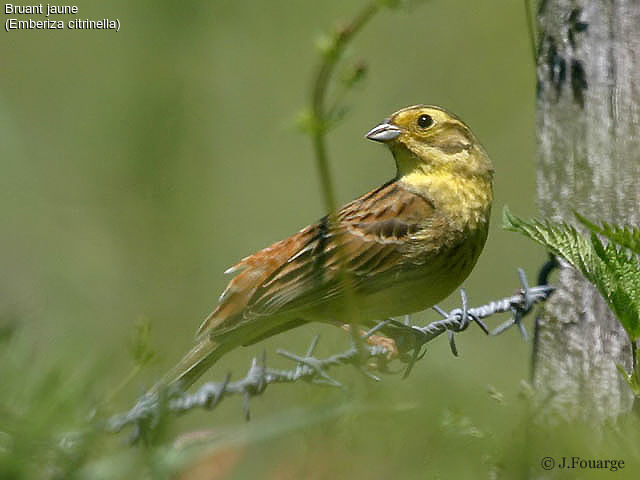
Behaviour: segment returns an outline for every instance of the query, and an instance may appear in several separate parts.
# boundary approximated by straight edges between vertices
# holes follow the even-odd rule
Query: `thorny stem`
[[[342,56],[346,47],[354,37],[373,17],[380,9],[380,4],[378,0],[373,0],[364,7],[354,18],[351,22],[338,29],[331,38],[332,43],[323,54],[322,61],[313,80],[311,103],[312,120],[311,137],[326,210],[328,214],[329,227],[335,220],[337,205],[334,186],[328,160],[326,138],[330,121],[326,106],[326,98],[328,89],[336,67]],[[357,313],[350,279],[342,267],[338,274],[345,283],[345,302],[348,312]],[[360,351],[360,339],[355,333],[355,329],[351,329],[353,342]],[[339,264],[343,264],[341,258]],[[354,314],[349,316],[354,318]]]
[[[319,173],[324,200],[326,210],[333,216],[337,207],[334,187],[328,161],[326,142],[326,136],[329,122],[326,109],[326,94],[337,64],[341,58],[346,47],[353,38],[373,17],[380,9],[379,1],[371,1],[355,16],[352,21],[335,32],[330,50],[323,55],[323,60],[318,69],[313,82],[311,103],[313,120],[313,126],[311,133],[317,168]]]

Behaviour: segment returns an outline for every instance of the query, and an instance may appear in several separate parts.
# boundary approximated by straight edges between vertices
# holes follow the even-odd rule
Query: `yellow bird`
[[[204,321],[197,332],[196,345],[158,385],[178,384],[186,389],[228,351],[312,321],[369,324],[373,321],[427,309],[443,299],[458,287],[471,272],[486,241],[492,200],[493,167],[486,152],[469,128],[458,118],[439,107],[418,105],[399,110],[367,133],[366,138],[387,144],[395,160],[397,172],[393,179],[341,208],[333,219],[326,217],[291,236],[243,259],[224,273],[235,275],[220,297],[217,307]]]

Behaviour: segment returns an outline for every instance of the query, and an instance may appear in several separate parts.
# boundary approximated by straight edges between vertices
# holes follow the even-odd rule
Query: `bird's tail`
[[[162,388],[178,385],[183,390],[188,388],[200,378],[200,376],[221,358],[226,353],[228,349],[223,347],[223,343],[212,339],[206,334],[179,362],[176,366],[167,373],[151,390],[156,392]]]

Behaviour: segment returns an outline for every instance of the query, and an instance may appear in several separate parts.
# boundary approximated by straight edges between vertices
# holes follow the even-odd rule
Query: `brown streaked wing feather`
[[[326,218],[312,227],[314,233],[303,248],[269,276],[252,296],[243,315],[244,319],[309,307],[323,303],[343,293],[338,276],[340,262],[344,260],[346,269],[353,275],[353,285],[357,292],[359,284],[370,281],[373,277],[394,268],[400,268],[412,260],[407,254],[408,239],[435,214],[433,206],[423,198],[405,189],[396,182],[390,182],[347,205],[338,213],[337,223],[329,230]]]
[[[243,321],[321,304],[344,293],[337,276],[340,262],[344,261],[347,269],[353,274],[353,285],[357,292],[359,285],[384,272],[412,261],[406,250],[408,239],[435,216],[435,208],[427,200],[407,190],[396,182],[392,181],[344,206],[337,216],[337,222],[330,227],[327,217],[296,234],[246,258],[228,271],[240,272],[227,286],[215,311],[205,320],[198,333],[215,328],[225,330]]]
[[[308,226],[299,232],[287,238],[244,258],[225,272],[229,274],[236,274],[227,286],[220,296],[218,305],[214,311],[204,319],[198,330],[196,337],[201,336],[204,332],[218,327],[223,328],[233,326],[234,321],[241,315],[255,291],[262,284],[295,253],[299,251],[313,233],[313,226]]]

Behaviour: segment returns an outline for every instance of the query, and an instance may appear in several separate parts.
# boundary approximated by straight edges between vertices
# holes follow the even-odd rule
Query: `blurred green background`
[[[189,348],[200,320],[213,308],[227,280],[221,272],[242,257],[292,233],[325,214],[309,139],[295,129],[295,117],[308,104],[310,79],[318,60],[314,40],[337,20],[352,16],[364,2],[328,0],[315,2],[233,0],[173,2],[78,2],[79,18],[120,18],[121,31],[2,31],[0,46],[0,317],[6,325],[17,319],[19,326],[10,347],[23,352],[13,387],[51,365],[64,365],[61,377],[90,375],[89,406],[115,388],[131,369],[130,344],[136,322],[150,321],[156,361],[115,397],[109,410],[124,409]],[[252,403],[253,423],[243,423],[240,399],[228,399],[217,411],[192,413],[172,423],[167,438],[201,428],[219,434],[229,465],[221,471],[233,478],[385,478],[395,473],[403,478],[447,478],[473,471],[484,478],[510,466],[511,439],[518,426],[505,421],[505,405],[517,405],[521,379],[528,378],[531,344],[524,344],[515,330],[497,338],[488,338],[475,328],[458,337],[460,358],[452,357],[445,339],[435,342],[405,382],[393,375],[376,385],[346,368],[336,374],[350,387],[348,392],[307,385],[275,386]],[[405,9],[381,12],[351,45],[344,66],[364,58],[370,69],[365,83],[347,98],[352,111],[329,138],[331,165],[341,204],[388,180],[394,174],[392,158],[383,147],[364,140],[362,134],[393,111],[416,102],[442,105],[464,118],[491,154],[496,170],[496,191],[491,232],[484,254],[465,285],[474,306],[513,293],[518,287],[516,267],[524,267],[533,281],[545,254],[527,241],[500,228],[502,207],[507,204],[522,217],[535,216],[534,94],[535,78],[523,2],[510,0],[430,0]],[[302,353],[315,332],[323,332],[319,353],[337,352],[349,343],[345,333],[311,324],[254,347],[234,352],[206,376],[220,380],[228,370],[240,377],[253,356],[266,349],[270,366],[292,366],[274,355],[278,347]],[[149,472],[149,458],[125,450],[121,465],[127,472]],[[429,311],[413,318],[418,324],[437,318]],[[455,294],[442,305],[451,309],[460,302]],[[510,448],[496,452],[499,441]]]

